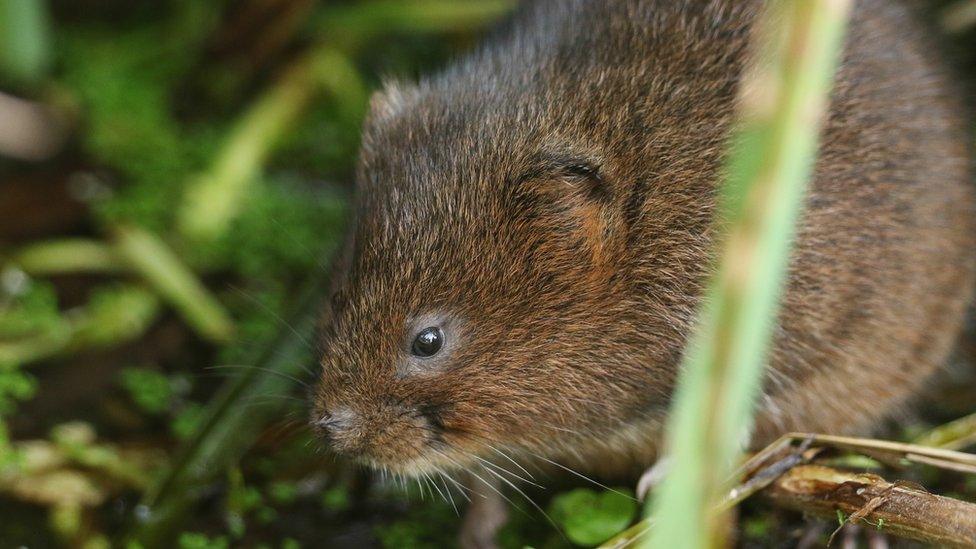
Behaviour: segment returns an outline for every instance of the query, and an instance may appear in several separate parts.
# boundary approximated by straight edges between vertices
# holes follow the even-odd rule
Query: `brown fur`
[[[760,3],[754,0],[545,0],[529,3],[483,48],[436,77],[377,96],[366,128],[358,180],[357,222],[323,327],[322,382],[316,396],[314,420],[336,449],[383,468],[408,473],[473,464],[472,455],[498,459],[497,450],[611,468],[652,463],[683,349],[712,260],[714,202],[749,34]],[[758,418],[757,443],[791,429],[839,433],[862,431],[896,410],[939,367],[950,349],[974,283],[974,202],[961,106],[933,50],[903,6],[892,0],[859,0],[798,237]],[[421,361],[408,354],[414,330],[444,322],[449,343],[439,356]]]

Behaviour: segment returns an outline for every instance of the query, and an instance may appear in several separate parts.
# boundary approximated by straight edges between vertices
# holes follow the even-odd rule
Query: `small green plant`
[[[580,488],[555,496],[549,506],[552,518],[563,530],[569,539],[578,545],[591,546],[604,542],[628,527],[637,514],[638,506],[636,500],[621,489],[598,492],[588,489]]]
[[[230,546],[228,540],[224,537],[216,537],[212,538],[202,533],[184,532],[179,537],[178,545],[180,549],[226,549]]]
[[[170,381],[163,373],[143,368],[127,368],[121,372],[120,379],[121,383],[135,404],[143,411],[152,415],[162,414],[170,409],[175,395]]]

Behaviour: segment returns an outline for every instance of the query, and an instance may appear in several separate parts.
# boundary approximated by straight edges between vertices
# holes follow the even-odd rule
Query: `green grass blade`
[[[757,34],[760,62],[744,76],[736,143],[728,164],[722,198],[728,229],[719,249],[721,260],[705,302],[699,327],[689,343],[668,428],[667,449],[675,465],[655,495],[652,505],[655,527],[646,541],[648,547],[702,548],[722,545],[723,516],[715,510],[752,423],[751,412],[761,381],[765,355],[786,270],[793,233],[816,152],[818,130],[826,107],[833,71],[840,52],[850,2],[846,0],[784,0],[768,3]]]
[[[244,454],[283,403],[264,398],[261,404],[255,404],[256,397],[285,394],[296,384],[288,379],[303,375],[303,367],[314,362],[309,344],[328,285],[327,278],[316,272],[297,300],[298,309],[286,318],[277,337],[266,346],[263,353],[258,354],[253,367],[228,382],[208,404],[201,424],[180,452],[168,473],[146,493],[137,513],[139,521],[132,532],[132,537],[147,547],[167,547],[192,506],[209,485]]]
[[[411,34],[462,31],[479,28],[512,10],[516,4],[515,0],[483,0],[459,2],[455,0],[373,0],[369,2],[332,8],[323,12],[315,22],[332,33],[339,32],[362,38],[381,33],[400,32]]]
[[[290,67],[278,82],[258,100],[241,118],[209,170],[196,178],[190,185],[178,214],[178,227],[181,233],[191,243],[208,243],[216,240],[226,232],[243,207],[253,183],[260,174],[271,152],[288,130],[293,127],[314,98],[323,91],[332,94],[357,120],[367,100],[367,92],[358,71],[344,54],[327,47],[319,47]]]
[[[124,272],[130,269],[129,265],[122,259],[110,245],[92,239],[78,238],[66,238],[29,244],[12,255],[11,261],[29,275],[36,276],[46,276],[84,272],[89,273],[115,273]]]
[[[234,332],[234,324],[222,306],[164,242],[149,232],[134,226],[116,228],[114,234],[117,253],[122,257],[164,298],[168,301],[199,334],[208,339],[219,342],[229,341]]]
[[[16,81],[28,83],[36,83],[45,75],[50,65],[51,55],[51,42],[47,8],[45,0],[3,0],[0,4],[0,73]]]

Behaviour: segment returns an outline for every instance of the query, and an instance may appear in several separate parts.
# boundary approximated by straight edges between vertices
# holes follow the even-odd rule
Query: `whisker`
[[[524,478],[496,464],[472,454],[467,455],[480,462],[486,467],[490,467],[536,487],[541,489],[545,489],[544,487],[534,482]]]
[[[418,487],[420,494],[421,500],[424,501],[426,500],[424,486],[422,477],[415,477],[414,479]]]
[[[433,479],[428,472],[423,472],[423,476],[427,478],[428,483],[433,489],[437,491],[442,498],[445,503],[447,502],[447,497],[442,493],[440,488]],[[433,492],[432,495],[433,497]]]
[[[607,486],[570,468],[556,462],[534,452],[530,452],[534,457],[551,464],[593,484],[599,487],[630,499],[635,502],[640,501],[627,494],[614,489]]]
[[[303,344],[310,350],[315,350],[314,347],[307,337],[299,332],[288,322],[272,309],[262,302],[256,297],[249,292],[234,284],[229,284],[231,289],[260,308],[275,319],[279,324],[284,326],[303,342]]]
[[[462,496],[469,502],[471,501],[466,493],[469,489],[461,484],[453,478],[446,472],[439,468],[434,465],[434,470],[444,479],[451,482],[454,485],[459,488],[461,497]]]
[[[275,375],[298,384],[305,389],[312,389],[311,385],[307,382],[298,378],[273,369],[250,365],[217,365],[208,367],[203,370],[226,370],[230,369],[249,370],[251,369]]]
[[[554,520],[543,510],[541,506],[536,503],[522,490],[509,480],[497,473],[489,469],[484,469],[490,473],[510,487],[521,495],[541,514],[567,542],[568,540],[562,530]]]
[[[430,479],[431,483],[437,491],[441,495],[445,502],[449,502],[451,505],[456,515],[460,517],[460,514],[456,504],[450,492],[449,487],[445,484],[445,491],[441,491],[441,490],[436,481],[436,478],[431,475],[427,473],[423,474]]]
[[[523,491],[510,481],[498,473],[485,467],[483,470],[489,473],[513,489],[518,493],[534,508],[542,515],[559,534],[562,538],[568,542],[568,539],[551,517],[534,501]],[[479,475],[472,469],[468,469],[467,472],[479,480],[486,486],[501,497],[512,506],[524,514],[528,514],[503,493],[503,492]],[[432,450],[445,459],[459,466],[456,460],[445,454],[436,450]],[[471,453],[467,455],[474,457]]]
[[[472,470],[464,468],[456,460],[445,454],[436,450],[432,450],[436,453],[456,466],[473,476],[487,487],[497,494],[516,509],[525,514],[528,515],[525,511],[498,489],[489,482]]]
[[[534,476],[524,467],[512,458],[500,450],[491,445],[487,445],[491,450],[500,455],[506,459],[527,475],[529,478],[534,479]]]

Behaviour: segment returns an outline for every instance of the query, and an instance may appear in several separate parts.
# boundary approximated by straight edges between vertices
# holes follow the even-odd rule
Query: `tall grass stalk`
[[[0,72],[0,76],[5,76],[19,82],[35,84],[45,75],[50,65],[51,57],[51,36],[46,1],[42,0],[2,0],[0,4]]]
[[[313,51],[292,65],[275,85],[260,98],[242,117],[222,148],[210,170],[196,178],[189,187],[183,204],[178,214],[178,227],[181,233],[192,242],[210,242],[216,240],[228,230],[232,221],[242,209],[254,182],[259,176],[275,145],[282,139],[286,132],[298,123],[301,115],[318,94],[324,91],[331,93],[340,104],[357,115],[366,103],[367,93],[357,70],[343,53],[323,46]]]
[[[383,33],[400,32],[410,34],[468,31],[483,27],[486,23],[501,17],[516,7],[516,0],[470,0],[463,2],[452,0],[373,0],[363,3],[336,6],[322,12],[317,22],[331,33],[341,33],[354,40],[367,39]]]
[[[207,404],[200,424],[174,459],[172,465],[146,492],[136,514],[137,522],[133,526],[129,536],[146,547],[168,547],[197,501],[206,494],[215,478],[220,476],[227,466],[238,461],[266,426],[270,415],[281,412],[283,397],[292,391],[298,380],[316,360],[310,341],[320,310],[320,304],[327,294],[329,282],[318,273],[313,273],[295,301],[296,309],[283,319],[277,336],[258,349],[253,364],[245,365],[240,375],[233,376]]]
[[[768,2],[756,32],[756,61],[744,76],[740,98],[740,120],[727,168],[722,198],[725,234],[720,244],[720,262],[706,298],[699,326],[688,346],[669,425],[666,451],[672,458],[673,467],[655,495],[651,507],[654,526],[644,544],[655,547],[714,547],[722,544],[725,521],[717,506],[751,427],[753,404],[761,383],[765,356],[787,267],[792,238],[816,152],[818,131],[827,106],[832,75],[840,53],[850,0],[779,0]]]

